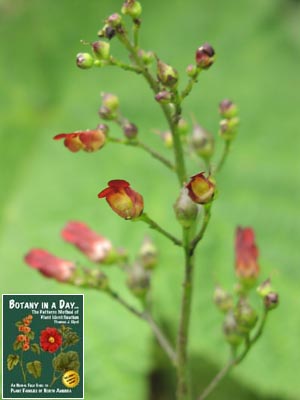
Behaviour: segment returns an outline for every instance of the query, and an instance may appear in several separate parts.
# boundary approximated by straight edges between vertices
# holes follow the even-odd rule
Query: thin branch
[[[217,173],[221,170],[228,156],[230,151],[231,141],[226,140],[224,145],[223,152],[218,164],[217,165],[214,172]]]
[[[143,149],[145,151],[153,157],[158,160],[166,166],[173,171],[175,171],[175,166],[167,159],[159,153],[157,152],[149,146],[140,141],[135,139],[133,140],[128,140],[109,137],[108,140],[109,142],[114,143],[122,144],[126,145]]]
[[[203,221],[202,226],[199,232],[196,236],[192,241],[190,247],[190,253],[192,256],[194,252],[196,248],[196,247],[203,237],[209,223],[211,215],[211,203],[204,205],[204,217]]]
[[[173,242],[175,245],[182,246],[182,241],[175,237],[170,233],[161,227],[154,221],[145,213],[143,213],[140,217],[136,218],[133,220],[131,221],[142,221],[147,223],[150,227],[151,228],[159,232]]]
[[[198,82],[198,76],[201,70],[198,70],[195,76],[191,77],[188,82],[186,86],[181,93],[181,98],[183,99],[189,95],[194,85],[194,84]]]
[[[169,341],[161,330],[157,324],[153,319],[150,313],[147,311],[142,312],[133,307],[116,292],[110,288],[107,288],[105,292],[109,295],[115,300],[129,311],[129,312],[148,323],[161,348],[165,351],[166,354],[170,359],[173,365],[176,365],[176,353]]]

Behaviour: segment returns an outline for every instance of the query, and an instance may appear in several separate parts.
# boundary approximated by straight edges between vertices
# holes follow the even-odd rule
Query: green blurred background
[[[212,43],[218,55],[216,65],[201,75],[198,85],[185,103],[186,117],[193,113],[204,127],[216,133],[218,128],[217,102],[229,96],[239,104],[242,125],[230,157],[219,177],[219,196],[214,206],[212,221],[198,254],[190,348],[194,377],[198,392],[226,361],[227,351],[220,328],[221,317],[210,301],[216,279],[229,289],[234,283],[233,262],[233,241],[236,224],[254,226],[260,248],[261,279],[271,276],[280,295],[280,308],[271,315],[264,335],[240,367],[229,376],[210,398],[214,400],[242,399],[243,400],[300,400],[300,341],[299,191],[300,99],[300,2],[293,0],[185,0],[161,1],[143,1],[144,12],[141,39],[144,48],[156,50],[162,59],[175,66],[184,76],[185,66],[193,61],[195,49],[205,41]],[[61,257],[86,262],[82,256],[60,239],[60,231],[67,220],[81,220],[111,239],[116,246],[126,247],[134,257],[147,229],[145,225],[128,223],[112,213],[106,203],[97,199],[96,195],[110,179],[121,178],[129,180],[134,188],[144,195],[146,210],[153,218],[176,233],[181,229],[173,219],[172,206],[178,191],[176,178],[148,155],[138,150],[109,145],[100,152],[73,154],[51,138],[57,133],[95,127],[99,121],[97,115],[101,90],[119,94],[123,113],[139,125],[142,140],[158,148],[162,147],[159,138],[151,132],[152,128],[165,129],[165,122],[145,82],[139,76],[114,69],[82,71],[75,67],[75,54],[86,49],[79,43],[80,39],[93,40],[105,17],[120,9],[121,1],[39,0],[0,0],[1,57],[0,62],[1,108],[0,176],[1,254],[0,283],[1,293],[74,293],[75,289],[46,279],[26,267],[22,260],[24,253],[32,247],[45,248]],[[166,360],[156,347],[148,328],[102,294],[85,291],[85,396],[87,400],[97,398],[113,400],[173,399],[173,375],[165,372]],[[153,232],[160,254],[161,263],[154,275],[154,315],[174,335],[177,319],[182,271],[180,250]],[[123,284],[124,277],[113,268],[108,272],[114,284],[126,298],[132,299]],[[112,47],[120,57],[125,54],[113,40]],[[198,172],[197,164],[191,164],[190,174]]]

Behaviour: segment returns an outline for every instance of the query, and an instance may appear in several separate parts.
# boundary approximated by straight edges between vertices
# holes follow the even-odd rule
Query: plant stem
[[[21,354],[20,361],[20,365],[21,369],[24,382],[25,384],[26,382],[26,373],[24,369],[23,362],[23,355],[24,351],[22,349]]]
[[[211,209],[212,203],[207,203],[209,204],[204,205],[204,217],[201,229],[200,230],[196,237],[192,240],[190,247],[190,253],[192,256],[194,252],[196,248],[196,247],[203,237],[209,223],[211,215]]]
[[[153,319],[149,311],[142,312],[133,307],[116,292],[110,288],[107,288],[105,292],[130,312],[142,320],[146,321],[149,325],[160,346],[165,352],[171,361],[173,365],[176,365],[176,360],[177,358],[176,353],[169,341],[161,330],[157,324]]]
[[[264,309],[263,315],[259,326],[257,331],[252,339],[248,337],[246,341],[246,345],[244,350],[240,355],[236,357],[232,357],[218,374],[214,377],[210,383],[202,393],[196,400],[203,400],[209,396],[209,395],[216,387],[220,382],[227,374],[231,369],[241,363],[248,353],[250,349],[260,337],[262,333],[267,319],[268,311]]]
[[[131,221],[142,221],[147,223],[150,227],[151,228],[159,232],[173,242],[175,245],[182,246],[182,241],[175,237],[171,234],[161,227],[154,221],[145,213],[144,212],[141,216]]]
[[[196,75],[195,76],[190,78],[187,85],[183,91],[181,93],[181,98],[183,99],[189,95],[195,83],[197,82],[198,76],[201,70],[198,70]]]
[[[214,172],[217,173],[221,170],[229,154],[231,145],[231,141],[226,140],[224,145],[223,152],[218,164],[217,165]]]
[[[189,400],[189,396],[187,362],[188,361],[187,352],[189,329],[189,324],[191,311],[192,289],[193,280],[194,258],[191,256],[189,248],[189,230],[184,230],[183,237],[184,235],[185,251],[185,272],[183,284],[183,290],[182,295],[180,316],[177,339],[177,400]]]
[[[176,171],[179,182],[181,186],[186,179],[186,173],[185,164],[182,146],[179,134],[178,133],[177,123],[174,122],[172,116],[172,112],[168,104],[159,103],[167,120],[172,136],[173,140],[175,157]],[[129,52],[132,58],[138,67],[142,70],[142,74],[149,84],[153,92],[156,94],[160,91],[160,86],[149,71],[138,54],[138,48],[135,48],[128,39],[128,38],[123,26],[117,31],[117,35],[119,39],[123,44]]]
[[[121,61],[111,56],[110,57],[108,63],[108,65],[120,67],[122,69],[128,71],[136,72],[137,74],[141,74],[142,72],[142,70],[138,67],[137,66],[124,63]]]
[[[139,31],[141,23],[142,22],[138,19],[134,19],[133,22],[133,37],[134,47],[137,51],[139,44]]]
[[[136,139],[132,140],[121,139],[109,137],[107,140],[113,143],[117,143],[126,145],[140,148],[144,150],[148,153],[153,157],[158,160],[166,166],[173,171],[176,171],[175,167],[169,160],[165,158],[159,153],[152,149],[151,147]]]

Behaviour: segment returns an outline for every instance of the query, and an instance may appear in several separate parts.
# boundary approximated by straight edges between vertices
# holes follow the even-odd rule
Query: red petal
[[[108,186],[110,187],[119,190],[117,189],[122,189],[130,186],[129,182],[128,182],[124,180],[112,180],[108,182]]]
[[[98,198],[104,198],[108,196],[113,193],[115,192],[111,189],[113,188],[105,188],[105,189],[101,191],[98,195]]]

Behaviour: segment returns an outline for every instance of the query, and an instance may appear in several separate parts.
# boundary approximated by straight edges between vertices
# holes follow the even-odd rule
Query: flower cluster
[[[26,317],[22,319],[22,323],[19,324],[18,328],[19,332],[23,333],[18,335],[16,341],[22,345],[22,350],[27,352],[30,348],[30,342],[32,335],[28,334],[32,331],[30,326],[33,318],[31,314],[26,316]]]

